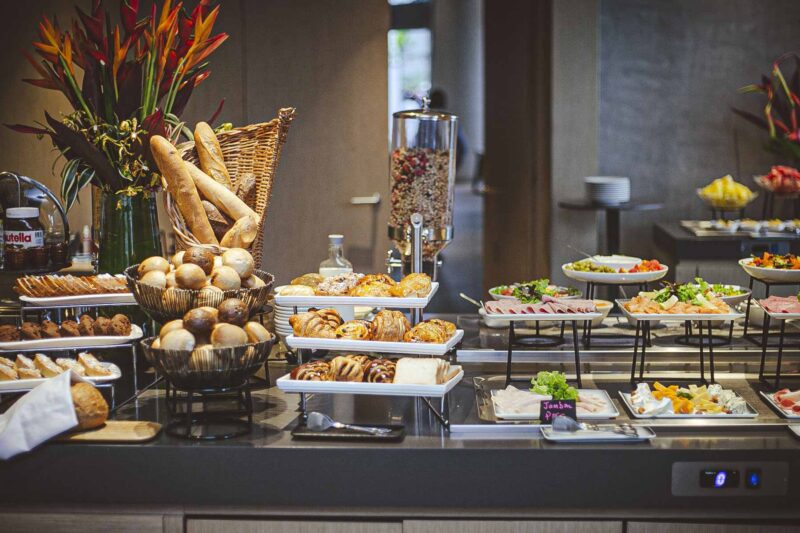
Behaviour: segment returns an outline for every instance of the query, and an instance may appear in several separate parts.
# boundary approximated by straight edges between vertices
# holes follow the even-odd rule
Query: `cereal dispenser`
[[[390,162],[390,212],[387,232],[403,258],[404,273],[411,272],[412,233],[411,216],[415,213],[421,214],[423,219],[422,236],[423,270],[436,277],[437,254],[446,247],[453,238],[453,208],[456,171],[456,145],[458,117],[450,113],[428,109],[428,99],[423,99],[423,109],[402,111],[393,114]]]

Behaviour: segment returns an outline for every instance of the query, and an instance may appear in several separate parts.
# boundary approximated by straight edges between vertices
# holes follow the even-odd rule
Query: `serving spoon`
[[[392,430],[388,428],[384,428],[365,426],[361,426],[346,424],[334,420],[329,416],[319,412],[311,412],[308,416],[306,424],[310,430],[322,432],[332,427],[338,429],[348,429],[376,435],[384,435],[390,433]]]

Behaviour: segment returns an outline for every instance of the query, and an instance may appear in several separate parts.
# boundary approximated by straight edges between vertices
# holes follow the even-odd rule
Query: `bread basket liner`
[[[224,160],[235,190],[242,175],[252,173],[256,178],[255,205],[249,205],[259,216],[258,232],[255,240],[250,248],[257,268],[261,268],[265,220],[267,215],[271,193],[280,156],[289,128],[295,116],[295,108],[288,107],[279,109],[278,117],[268,122],[244,126],[217,134]],[[190,231],[171,196],[165,186],[165,206],[174,230],[178,249],[186,249],[193,246],[202,246],[217,255],[228,249],[217,245],[200,243]],[[183,159],[199,166],[199,160],[194,145],[194,141],[190,141],[178,147]]]

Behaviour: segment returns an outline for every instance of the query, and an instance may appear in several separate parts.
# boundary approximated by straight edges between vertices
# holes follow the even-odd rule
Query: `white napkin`
[[[45,441],[74,427],[78,424],[70,391],[71,381],[86,381],[69,371],[54,377],[39,385],[23,396],[5,413],[0,416],[0,460],[6,460],[20,453],[29,451]]]

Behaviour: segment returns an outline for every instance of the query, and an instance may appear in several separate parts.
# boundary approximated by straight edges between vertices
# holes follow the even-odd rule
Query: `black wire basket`
[[[191,309],[204,306],[217,307],[224,299],[235,298],[242,300],[247,307],[248,317],[265,305],[274,285],[274,275],[261,270],[255,270],[253,274],[265,282],[264,286],[256,288],[245,288],[223,291],[206,291],[201,294],[201,290],[182,289],[173,287],[164,289],[141,283],[137,272],[139,264],[128,267],[124,272],[128,285],[137,302],[148,315],[154,320],[161,323],[180,318]]]
[[[203,347],[192,350],[176,350],[154,349],[151,345],[156,336],[141,341],[147,361],[155,367],[175,387],[182,390],[218,389],[242,386],[265,362],[276,339],[272,334],[270,340],[231,347]]]

